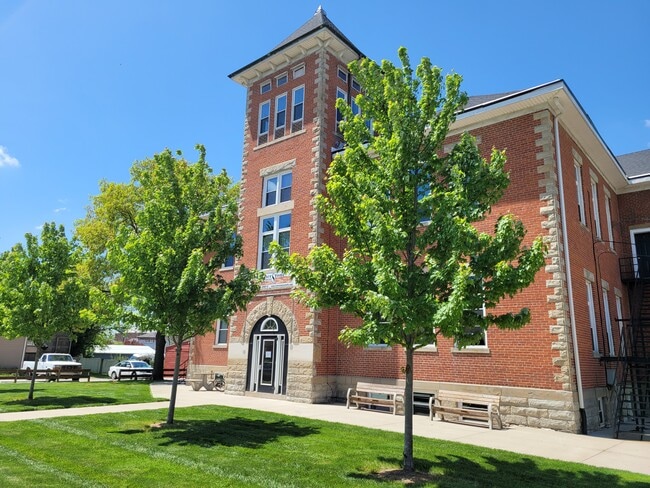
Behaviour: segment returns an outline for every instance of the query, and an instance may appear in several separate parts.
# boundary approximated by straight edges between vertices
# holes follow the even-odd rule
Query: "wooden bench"
[[[492,430],[495,418],[501,428],[501,421],[499,411],[499,405],[500,397],[496,395],[481,394],[441,390],[436,395],[429,400],[430,412],[430,419],[433,420],[433,416],[437,414],[442,421],[446,421],[445,414],[451,415],[453,419],[452,421],[474,425],[487,426]]]
[[[74,381],[78,381],[82,378],[87,378],[88,383],[90,380],[90,369],[83,369],[67,370],[55,369],[54,371],[56,379],[56,382],[58,382],[62,379],[71,379]]]
[[[347,394],[347,399],[346,408],[349,408],[351,404],[356,404],[356,408],[361,408],[361,405],[386,407],[392,410],[393,415],[397,414],[398,408],[403,413],[404,403],[404,387],[389,385],[368,383],[358,382],[355,388],[349,388]]]

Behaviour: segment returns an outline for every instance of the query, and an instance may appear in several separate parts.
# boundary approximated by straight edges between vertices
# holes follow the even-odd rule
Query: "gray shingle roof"
[[[650,149],[649,149],[617,156],[617,160],[624,170],[627,176],[630,177],[645,175],[650,175]]]
[[[309,20],[285,39],[272,50],[273,53],[310,34],[322,28],[327,27],[338,37],[342,40],[361,56],[363,56],[361,52],[332,22],[327,16],[325,12],[320,5],[317,10]]]
[[[468,102],[464,108],[466,110],[482,105],[491,103],[502,98],[518,93],[520,91],[512,91],[496,94],[486,95],[468,96]]]

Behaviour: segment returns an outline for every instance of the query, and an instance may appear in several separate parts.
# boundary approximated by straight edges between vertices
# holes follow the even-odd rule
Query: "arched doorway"
[[[286,327],[282,320],[275,316],[261,318],[255,325],[251,333],[249,341],[249,349],[247,383],[249,391],[277,394],[286,394],[286,385],[288,345],[288,335]]]

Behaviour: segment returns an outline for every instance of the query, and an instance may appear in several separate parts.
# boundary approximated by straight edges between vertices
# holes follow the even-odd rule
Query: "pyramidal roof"
[[[326,39],[335,39],[336,49],[342,48],[349,53],[349,58],[343,61],[348,62],[352,59],[364,57],[362,53],[334,24],[327,16],[325,11],[320,5],[312,17],[289,36],[273,48],[270,52],[230,74],[230,78],[240,83],[253,77],[253,72],[264,71],[268,68],[267,64],[274,66],[282,63],[282,53],[286,54],[293,50],[298,50],[300,46],[309,49],[314,47],[320,38],[321,43]]]
[[[274,48],[272,52],[279,50],[323,28],[329,28],[333,33],[347,44],[361,56],[363,56],[361,52],[333,23],[327,16],[325,10],[320,6],[319,6],[313,16],[304,24],[293,33]]]

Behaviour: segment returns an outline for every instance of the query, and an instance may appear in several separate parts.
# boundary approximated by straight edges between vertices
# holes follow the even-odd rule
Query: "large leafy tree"
[[[242,255],[242,240],[236,233],[238,214],[238,185],[234,185],[224,171],[214,176],[205,159],[205,148],[197,146],[200,153],[198,161],[192,164],[166,150],[150,159],[135,163],[131,170],[132,184],[137,191],[139,200],[133,223],[125,222],[118,227],[115,237],[108,245],[108,260],[120,276],[114,285],[124,297],[128,297],[130,321],[171,337],[176,347],[176,358],[167,423],[173,423],[182,342],[190,338],[210,331],[216,319],[225,319],[235,311],[244,308],[259,289],[260,277],[259,272],[241,266],[233,279],[227,280],[218,272],[228,257]]]
[[[0,255],[0,336],[8,338],[26,337],[37,346],[36,369],[40,358],[38,351],[47,344],[56,333],[62,332],[67,333],[73,338],[78,334],[83,333],[88,326],[88,287],[78,278],[77,269],[79,258],[79,249],[75,242],[68,239],[63,226],[58,226],[54,223],[45,223],[40,238],[29,233],[25,235],[26,240],[25,245],[18,243],[10,250]],[[33,373],[28,396],[29,401],[33,399],[35,376]]]
[[[485,219],[508,185],[505,153],[494,149],[489,160],[483,159],[470,135],[464,135],[448,155],[441,150],[451,125],[466,102],[466,95],[460,90],[461,76],[452,73],[443,78],[441,70],[424,57],[413,73],[405,48],[399,49],[401,68],[385,60],[380,65],[368,59],[352,62],[350,69],[365,91],[355,99],[362,112],[355,116],[343,100],[337,100],[337,108],[345,115],[340,127],[346,143],[345,150],[335,157],[328,171],[327,194],[318,196],[317,208],[347,245],[341,256],[325,244],[313,248],[307,256],[287,256],[275,245],[276,267],[291,274],[304,289],[297,294],[312,307],[336,306],[361,318],[362,325],[345,328],[339,336],[345,343],[360,345],[381,342],[405,348],[405,407],[404,470],[414,470],[412,430],[413,353],[419,347],[437,342],[439,336],[454,338],[460,346],[471,344],[490,325],[515,330],[530,321],[527,308],[497,315],[493,309],[503,299],[530,285],[544,261],[544,247],[539,237],[528,247],[522,246],[526,232],[522,223],[510,214],[498,217],[492,233],[479,232],[474,224]],[[488,313],[475,313],[484,307]]]

